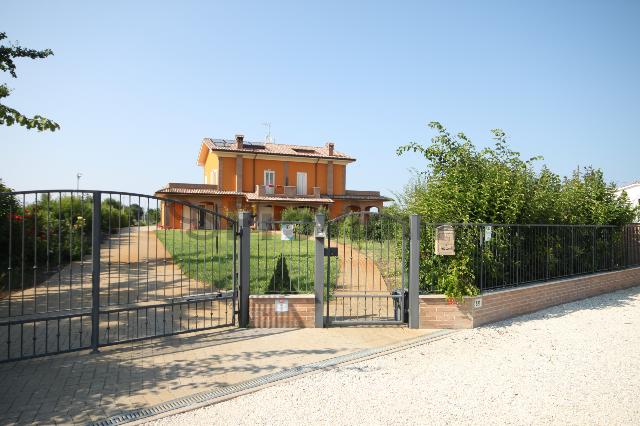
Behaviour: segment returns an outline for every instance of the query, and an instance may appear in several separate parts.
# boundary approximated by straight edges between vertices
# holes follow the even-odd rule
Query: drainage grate
[[[443,330],[402,343],[378,348],[367,349],[288,369],[215,390],[199,393],[186,397],[176,399],[150,407],[130,411],[126,413],[110,417],[90,424],[94,426],[108,426],[119,425],[170,412],[179,409],[186,408],[244,391],[270,384],[300,375],[324,369],[348,362],[424,344],[455,332],[455,330]]]

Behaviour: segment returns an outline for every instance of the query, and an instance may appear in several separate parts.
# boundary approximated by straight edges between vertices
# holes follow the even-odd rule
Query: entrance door
[[[325,285],[327,300],[325,324],[329,325],[400,324],[407,322],[408,270],[408,226],[397,220],[382,214],[371,212],[353,212],[328,221],[325,254],[328,258]]]
[[[258,229],[263,230],[269,230],[273,229],[273,216],[274,212],[272,206],[263,206],[259,208]]]
[[[302,172],[298,172],[297,175],[297,182],[296,191],[297,195],[307,195],[307,173]]]

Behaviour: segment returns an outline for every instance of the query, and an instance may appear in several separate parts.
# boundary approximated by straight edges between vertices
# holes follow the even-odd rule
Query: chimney
[[[243,149],[243,143],[244,135],[240,134],[236,134],[235,137],[236,149]]]
[[[329,156],[333,156],[334,154],[334,149],[335,145],[333,142],[329,142],[325,144],[328,149],[328,154]]]

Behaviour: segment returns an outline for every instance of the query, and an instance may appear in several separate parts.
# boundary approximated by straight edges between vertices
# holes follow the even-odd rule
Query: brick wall
[[[640,285],[640,268],[633,268],[624,270],[595,274],[553,281],[510,289],[484,293],[479,297],[467,298],[460,304],[449,304],[445,297],[440,295],[420,296],[420,310],[419,315],[421,328],[469,328],[532,312],[556,305],[586,298],[609,292]],[[477,299],[481,300],[481,307],[475,308],[473,302]]]
[[[461,303],[456,303],[450,304],[444,296],[440,295],[427,295],[425,296],[420,296],[419,311],[419,320],[420,328],[444,328],[448,329],[473,328],[472,307],[471,309],[472,300],[467,298]]]
[[[315,299],[313,294],[308,295],[251,295],[249,301],[249,307],[250,327],[261,328],[313,328],[315,324]],[[288,307],[287,312],[276,312],[276,301],[286,300]]]

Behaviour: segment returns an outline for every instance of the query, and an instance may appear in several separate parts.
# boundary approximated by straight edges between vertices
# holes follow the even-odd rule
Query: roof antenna
[[[267,127],[268,128],[268,132],[266,138],[266,143],[272,143],[271,126],[271,122],[263,122],[262,125]]]

